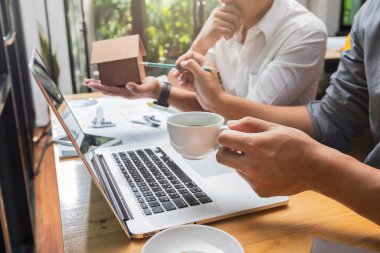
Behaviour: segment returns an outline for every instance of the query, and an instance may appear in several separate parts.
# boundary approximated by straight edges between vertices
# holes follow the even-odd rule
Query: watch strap
[[[164,82],[162,90],[159,97],[157,101],[154,101],[155,104],[165,107],[169,107],[168,100],[171,88],[171,84],[167,82]]]

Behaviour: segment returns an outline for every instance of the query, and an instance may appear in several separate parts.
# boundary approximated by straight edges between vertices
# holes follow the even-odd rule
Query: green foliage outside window
[[[130,33],[131,29],[132,16],[130,10],[131,0],[92,0],[93,12],[93,22],[95,31],[95,39],[100,40],[119,37],[124,36]]]
[[[362,0],[344,0],[343,5],[343,15],[342,19],[343,25],[350,26],[348,25],[352,25],[354,17],[360,8],[363,2]]]
[[[148,20],[144,31],[147,41],[146,40],[147,61],[153,61],[170,62],[175,61],[178,56],[187,51],[191,44],[194,36],[193,17],[193,0],[145,0],[146,10]],[[94,19],[95,39],[98,40],[118,37],[131,34],[132,30],[132,25],[131,0],[92,0]],[[219,5],[218,0],[206,0],[205,18],[207,18],[212,9]]]
[[[147,48],[148,58],[153,58],[150,60],[157,60],[163,62],[169,59],[174,59],[188,49],[191,45],[193,34],[194,33],[191,0],[184,0],[180,1],[172,0],[168,1],[154,0],[146,0],[146,4],[147,14],[149,18],[148,25],[145,32],[148,39]]]

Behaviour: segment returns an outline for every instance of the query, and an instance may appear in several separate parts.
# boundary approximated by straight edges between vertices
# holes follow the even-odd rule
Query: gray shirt
[[[373,167],[380,168],[380,0],[369,0],[364,5],[355,18],[351,33],[351,49],[342,53],[339,66],[337,71],[332,77],[327,93],[321,101],[313,101],[307,106],[312,119],[315,135],[317,140],[324,144],[343,151],[348,151],[350,147],[348,142],[352,139],[361,135],[369,128],[371,132],[374,144],[372,151],[368,155],[365,162]]]

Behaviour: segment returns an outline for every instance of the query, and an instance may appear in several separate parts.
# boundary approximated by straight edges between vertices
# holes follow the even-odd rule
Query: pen
[[[174,114],[178,113],[178,111],[174,109],[161,106],[156,104],[151,101],[150,101],[147,103],[149,107],[163,111]]]
[[[145,62],[141,62],[141,64],[147,67],[165,68],[170,68],[168,69],[175,68],[180,70],[184,69],[179,65],[171,64],[159,63]],[[217,70],[216,69],[205,66],[201,68],[208,72],[217,72]]]
[[[159,63],[145,62],[141,62],[141,64],[148,67],[165,68],[175,68],[179,70],[180,70],[184,69],[179,65],[171,64]],[[220,84],[221,89],[224,90],[223,82],[219,72],[216,69],[205,66],[201,68],[208,72],[216,73]]]
[[[155,128],[159,128],[160,126],[160,124],[158,123],[143,121],[136,120],[132,120],[129,122],[136,124],[144,125],[149,126]]]

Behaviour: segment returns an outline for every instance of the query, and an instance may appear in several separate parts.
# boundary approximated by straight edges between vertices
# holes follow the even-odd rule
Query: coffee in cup
[[[203,159],[218,148],[217,137],[220,132],[228,128],[224,124],[224,118],[218,114],[207,112],[184,112],[182,113],[178,113],[171,116],[167,119],[167,127],[171,143],[175,150],[184,157],[188,159]]]

